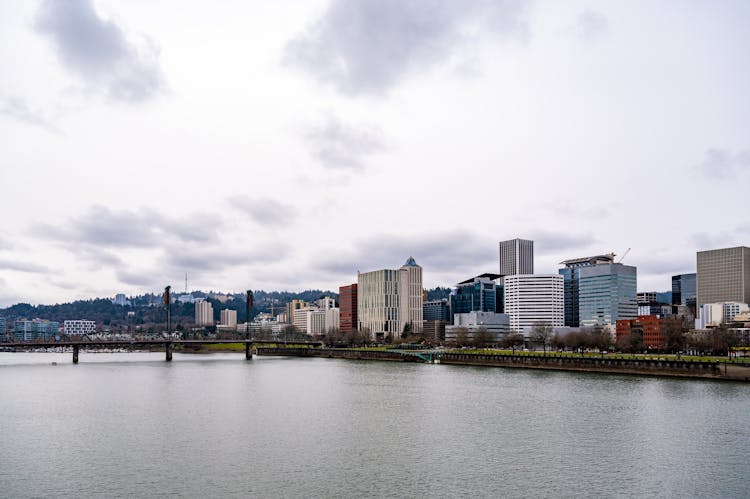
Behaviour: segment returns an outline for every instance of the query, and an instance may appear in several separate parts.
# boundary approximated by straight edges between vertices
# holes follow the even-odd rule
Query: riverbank
[[[589,372],[707,379],[739,381],[750,381],[750,366],[705,360],[665,360],[658,358],[628,358],[612,356],[600,356],[540,354],[508,354],[449,351],[404,351],[361,349],[297,348],[263,348],[256,351],[258,356],[284,356],[336,358],[354,360],[370,360],[408,362],[428,362],[453,365],[479,366]]]

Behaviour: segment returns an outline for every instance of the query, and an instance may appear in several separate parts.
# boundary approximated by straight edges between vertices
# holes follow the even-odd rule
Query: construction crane
[[[622,261],[628,254],[631,250],[630,246],[625,252],[619,259],[616,263],[621,263]]]

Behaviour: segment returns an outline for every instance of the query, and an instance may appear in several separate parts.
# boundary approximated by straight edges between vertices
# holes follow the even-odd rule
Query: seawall
[[[750,366],[729,364],[706,361],[644,359],[637,359],[579,356],[481,354],[453,352],[440,352],[437,362],[443,364],[570,371],[643,375],[723,380],[750,381]],[[290,356],[336,358],[356,360],[374,360],[408,362],[425,362],[421,358],[396,352],[369,350],[290,348],[264,348],[256,350],[259,356]]]

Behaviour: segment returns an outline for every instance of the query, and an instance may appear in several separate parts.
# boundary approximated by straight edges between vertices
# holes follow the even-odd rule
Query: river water
[[[512,369],[337,360],[261,357],[246,362],[243,354],[175,355],[172,363],[163,362],[163,353],[82,353],[78,366],[71,363],[72,354],[34,353],[0,353],[0,497],[228,497],[421,497],[425,496],[518,497],[750,497],[750,385],[738,383]]]

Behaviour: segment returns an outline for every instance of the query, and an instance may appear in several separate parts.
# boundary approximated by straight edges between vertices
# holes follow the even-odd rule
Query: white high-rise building
[[[387,269],[372,271],[358,274],[357,298],[359,330],[369,331],[370,339],[384,339],[390,336],[394,338],[399,337],[407,326],[414,332],[418,331],[421,327],[423,318],[422,295],[422,269],[411,256],[401,268],[395,270]]]
[[[534,268],[533,240],[517,239],[499,242],[499,273],[502,275],[533,274]]]
[[[237,311],[232,309],[224,309],[220,311],[220,323],[222,326],[233,327],[237,327]]]
[[[509,315],[511,329],[528,335],[536,322],[544,322],[554,327],[564,326],[564,299],[563,276],[558,274],[519,274],[504,276],[504,312]]]
[[[309,328],[309,313],[320,310],[317,306],[309,305],[304,307],[296,309],[293,312],[294,316],[292,320],[292,324],[296,327],[299,332],[310,334],[313,334]]]
[[[195,322],[197,326],[212,326],[214,323],[213,307],[210,302],[206,301],[200,301],[195,304]]]

